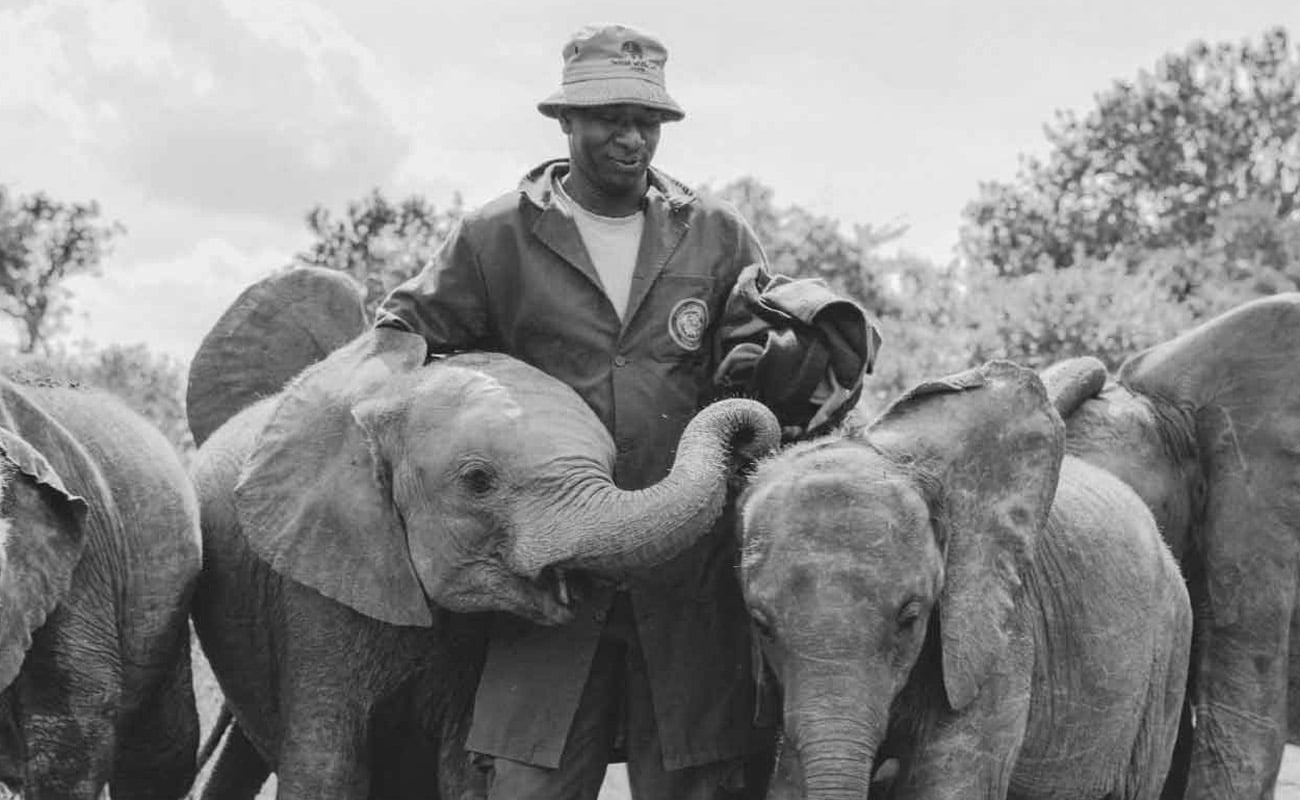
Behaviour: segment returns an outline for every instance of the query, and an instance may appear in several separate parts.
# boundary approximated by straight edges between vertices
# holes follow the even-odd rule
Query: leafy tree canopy
[[[25,197],[14,197],[0,185],[0,312],[12,318],[19,328],[21,352],[28,353],[47,346],[50,338],[61,330],[69,309],[70,294],[64,283],[66,278],[79,274],[97,274],[112,241],[123,229],[118,223],[100,223],[98,203],[67,203],[55,200],[41,192]]]
[[[969,259],[1009,275],[1069,267],[1080,262],[1127,254],[1139,260],[1144,252],[1200,243],[1212,238],[1228,210],[1246,201],[1281,221],[1300,218],[1300,50],[1292,46],[1285,29],[1268,30],[1258,42],[1208,44],[1196,41],[1183,52],[1164,57],[1151,72],[1142,71],[1135,81],[1120,81],[1096,98],[1096,107],[1084,116],[1062,111],[1046,130],[1051,152],[1045,159],[1025,158],[1014,181],[983,183],[978,198],[966,207],[961,247]]]
[[[373,311],[390,290],[419,271],[450,233],[463,214],[462,198],[456,194],[450,208],[439,210],[422,196],[414,195],[395,203],[376,189],[358,201],[349,203],[340,218],[320,205],[308,212],[307,223],[316,238],[308,250],[295,256],[295,264],[330,268],[346,272],[366,288],[366,307]]]
[[[878,313],[886,313],[894,308],[892,294],[882,282],[884,278],[879,248],[901,237],[908,230],[906,225],[875,226],[863,224],[854,225],[848,235],[842,231],[839,220],[814,213],[795,204],[783,207],[775,205],[773,190],[753,177],[745,177],[724,186],[716,192],[717,196],[733,204],[749,222],[776,272],[799,278],[820,278],[832,287],[857,299]],[[710,187],[702,187],[701,192],[711,192]]]

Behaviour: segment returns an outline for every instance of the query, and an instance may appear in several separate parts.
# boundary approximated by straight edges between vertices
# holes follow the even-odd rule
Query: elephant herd
[[[753,619],[754,641],[780,689],[783,723],[768,798],[1271,798],[1285,743],[1300,739],[1300,294],[1257,299],[1129,359],[1113,376],[1095,358],[1070,359],[1039,373],[1002,360],[914,386],[870,423],[781,448],[778,423],[761,403],[735,398],[706,406],[686,428],[670,473],[650,488],[624,492],[611,480],[615,444],[571,388],[504,354],[465,353],[427,361],[422,338],[368,326],[360,292],[338,272],[298,268],[250,286],[221,317],[192,360],[187,406],[198,451],[188,470],[161,434],[109,396],[74,386],[0,380],[0,791],[32,798],[130,798],[252,798],[273,771],[282,797],[467,799],[483,779],[462,747],[492,612],[506,611],[543,624],[564,624],[582,591],[673,558],[710,530],[732,498],[741,552],[736,574]],[[221,688],[230,724],[206,782],[194,787],[200,746],[190,664],[190,621]]]

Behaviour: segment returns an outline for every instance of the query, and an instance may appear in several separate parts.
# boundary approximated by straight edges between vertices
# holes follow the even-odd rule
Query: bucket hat
[[[602,24],[583,27],[567,41],[562,52],[564,64],[560,89],[538,104],[539,111],[549,117],[557,117],[561,108],[625,104],[635,104],[662,111],[666,120],[680,120],[686,114],[665,89],[664,68],[668,51],[659,39],[634,27],[615,24]]]

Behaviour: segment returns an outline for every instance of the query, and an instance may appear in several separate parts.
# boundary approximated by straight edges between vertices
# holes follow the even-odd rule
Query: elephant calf
[[[775,417],[757,402],[735,399],[709,405],[688,424],[670,473],[651,487],[625,491],[614,484],[615,442],[575,390],[521,361],[495,353],[461,353],[425,364],[425,340],[396,330],[349,330],[330,309],[345,306],[350,289],[329,273],[301,270],[274,277],[250,289],[220,321],[197,355],[190,385],[195,395],[235,400],[190,420],[200,445],[193,469],[201,505],[205,563],[193,610],[196,629],[238,726],[204,796],[248,794],[274,768],[281,798],[453,797],[476,781],[461,742],[491,617],[476,612],[507,611],[536,622],[556,624],[590,612],[579,591],[587,574],[613,578],[672,558],[710,532],[723,507],[736,465],[777,446],[780,433]],[[281,392],[241,409],[248,387],[273,385],[266,359],[250,358],[228,343],[261,338],[280,353],[313,352],[296,343],[345,340],[344,345],[300,372]],[[295,373],[286,359],[275,374]]]
[[[773,792],[780,797],[865,798],[877,760],[899,759],[892,798],[1156,798],[1162,789],[1178,730],[1191,632],[1191,610],[1182,578],[1145,505],[1128,487],[1101,469],[1064,456],[1064,427],[1034,372],[998,361],[982,368],[923,385],[898,400],[865,432],[798,445],[761,465],[741,500],[743,588],[765,650],[783,686],[785,740]]]
[[[170,443],[147,422],[108,395],[70,387],[21,385],[0,379],[0,690],[0,782],[30,798],[96,798],[107,783],[114,798],[180,798],[193,780],[198,726],[191,676],[188,608],[201,560],[197,500],[184,468]]]

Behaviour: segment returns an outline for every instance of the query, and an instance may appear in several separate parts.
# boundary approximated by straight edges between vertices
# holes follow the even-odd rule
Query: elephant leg
[[[285,639],[279,689],[282,729],[277,760],[278,798],[329,798],[365,800],[370,792],[369,718],[393,678],[391,665],[400,658],[392,646],[390,629],[298,583],[284,582],[285,619],[305,621],[288,632]]]
[[[196,773],[196,755],[199,733],[199,724],[191,670],[190,647],[187,628],[182,627],[172,654],[170,667],[150,687],[141,706],[128,711],[120,728],[119,747],[110,786],[114,800],[173,800],[184,796],[192,784]]]
[[[1231,570],[1220,566],[1217,575],[1206,570],[1212,601],[1208,618],[1198,632],[1201,639],[1195,645],[1194,703],[1196,726],[1186,798],[1193,800],[1228,797],[1271,799],[1285,745],[1287,720],[1288,646],[1297,587],[1294,565],[1265,560],[1262,556],[1244,561]]]
[[[215,764],[203,789],[202,800],[252,800],[256,797],[272,771],[267,763],[253,746],[236,721],[231,726],[219,753]]]
[[[988,677],[973,701],[959,712],[940,712],[941,720],[930,717],[908,753],[900,757],[890,796],[896,800],[920,799],[953,800],[960,798],[995,798],[1018,797],[1012,790],[1013,769],[1030,726],[1031,682],[1034,660],[1032,643],[1028,637],[1013,637],[1000,671]],[[930,683],[930,697],[944,697],[944,687],[937,680]],[[935,663],[932,676],[940,674]]]
[[[63,800],[95,800],[108,781],[112,770],[121,693],[121,670],[115,642],[94,621],[76,617],[60,606],[47,620],[46,625],[37,631],[17,681],[20,728],[26,751],[23,796],[29,800],[56,798]]]
[[[344,686],[314,689],[322,695],[306,699],[301,696],[290,698],[285,730],[278,759],[278,800],[294,798],[330,798],[363,800],[369,796],[370,778],[366,710],[341,697]],[[356,688],[345,690],[356,693]]]

